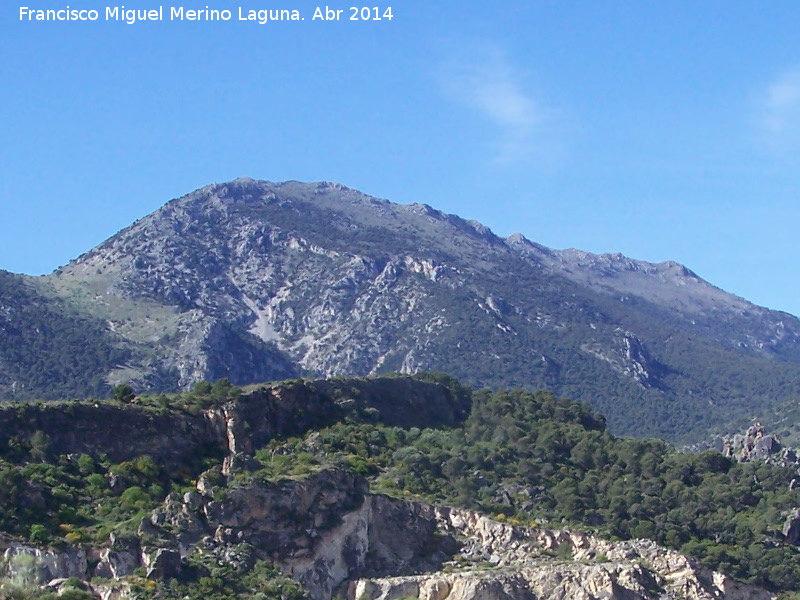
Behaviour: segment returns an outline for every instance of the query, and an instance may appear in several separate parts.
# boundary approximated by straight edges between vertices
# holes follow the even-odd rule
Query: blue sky
[[[503,236],[517,231],[550,247],[619,253],[648,261],[679,260],[716,285],[762,305],[800,314],[800,250],[795,240],[800,182],[800,3],[794,2],[565,2],[406,1],[392,6],[392,20],[350,22],[349,3],[327,5],[343,11],[341,22],[311,21],[316,4],[210,1],[182,6],[234,11],[230,22],[105,22],[105,4],[94,0],[14,2],[0,6],[0,269],[35,274],[47,273],[170,200],[204,185],[243,176],[273,180],[332,180],[399,203],[420,202],[482,222]],[[97,22],[20,22],[19,7],[62,8],[100,10]],[[304,22],[238,22],[238,7],[298,9]],[[127,10],[181,5],[154,2],[126,1]]]

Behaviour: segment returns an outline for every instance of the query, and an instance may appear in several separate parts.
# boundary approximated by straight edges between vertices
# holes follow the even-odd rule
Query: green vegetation
[[[29,436],[13,436],[0,442],[0,531],[39,545],[85,543],[105,544],[111,531],[119,535],[134,535],[142,517],[159,505],[169,491],[181,491],[192,488],[191,481],[201,472],[222,462],[219,449],[205,448],[183,464],[173,466],[172,470],[146,454],[113,464],[104,453],[94,456],[83,454],[54,455],[49,436],[39,429]],[[155,414],[182,413],[197,415],[201,410],[237,398],[242,391],[224,378],[213,384],[200,383],[193,392],[154,396],[136,396],[128,385],[114,387],[112,397],[103,403],[132,405]],[[36,423],[39,416],[33,404],[18,404],[15,409],[18,418]],[[56,402],[45,405],[53,411],[65,411],[68,417],[72,407],[89,403]]]
[[[462,427],[451,429],[405,429],[358,423],[341,423],[324,429],[312,438],[275,441],[256,454],[266,466],[261,475],[277,478],[335,463],[371,479],[373,491],[478,509],[515,524],[571,523],[586,526],[616,538],[648,537],[685,553],[740,580],[778,590],[800,590],[800,555],[795,547],[783,543],[779,534],[789,508],[800,505],[800,491],[788,489],[796,471],[759,463],[737,464],[716,452],[678,453],[663,442],[616,438],[606,431],[604,419],[589,408],[545,393],[477,391],[473,396],[473,412]]]
[[[71,457],[63,456],[51,457],[40,462],[33,461],[18,465],[0,458],[0,530],[37,545],[90,543],[105,544],[111,531],[124,535],[133,535],[142,517],[161,503],[167,491],[172,488],[179,489],[188,485],[188,481],[156,464],[150,456],[145,455],[117,464],[112,464],[107,460],[97,460],[85,454]]]
[[[695,557],[707,566],[747,582],[782,592],[800,592],[800,551],[784,541],[780,532],[789,509],[800,505],[800,490],[788,487],[797,471],[759,463],[738,464],[715,452],[679,453],[662,441],[617,438],[607,431],[605,418],[589,407],[537,391],[473,391],[471,411],[465,420],[446,428],[388,426],[369,399],[351,400],[357,407],[324,427],[304,430],[293,437],[275,437],[254,451],[253,465],[226,480],[219,473],[221,458],[211,453],[191,464],[169,468],[144,455],[113,464],[105,455],[54,455],[48,433],[39,431],[25,439],[7,439],[0,453],[0,531],[35,545],[104,545],[113,531],[118,538],[134,536],[143,517],[162,503],[168,492],[189,492],[200,473],[211,468],[217,500],[253,478],[272,480],[304,476],[334,465],[369,479],[373,492],[476,509],[512,524],[585,527],[615,538],[646,537]],[[231,597],[300,598],[303,591],[244,546],[238,550],[249,557],[244,571],[234,571],[201,552],[191,555],[188,580],[155,587],[142,580],[142,597],[226,598]],[[196,414],[203,409],[240,397],[244,392],[224,380],[213,384],[201,383],[191,393],[131,398],[127,388],[116,389],[117,401],[151,411]],[[352,380],[327,383],[345,397],[358,396],[359,388]],[[426,374],[422,378],[464,390],[448,377]]]
[[[35,589],[29,589],[22,586],[18,586],[8,583],[0,585],[0,597],[6,600],[95,600],[95,597],[89,589],[87,585],[74,577],[70,577],[64,584],[58,592]]]
[[[110,388],[104,378],[111,369],[124,361],[126,354],[111,342],[105,330],[105,323],[97,319],[70,311],[63,302],[40,294],[24,277],[0,270],[0,399],[31,400],[94,396],[105,396]]]
[[[144,580],[134,583],[138,599],[154,599],[178,598],[182,600],[223,600],[238,599],[267,600],[299,600],[309,598],[301,586],[280,572],[277,567],[264,560],[253,559],[253,566],[238,571],[227,563],[223,563],[201,552],[197,552],[190,556],[188,568],[191,574],[187,581],[181,583],[174,579],[162,588],[155,586],[152,581]],[[252,558],[253,549],[244,543],[235,549],[239,558]]]

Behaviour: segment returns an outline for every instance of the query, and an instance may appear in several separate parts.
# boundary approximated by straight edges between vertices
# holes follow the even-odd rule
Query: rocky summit
[[[333,183],[270,182],[243,179],[207,186],[167,204],[50,275],[37,278],[0,273],[0,399],[106,396],[114,385],[128,382],[138,391],[185,390],[200,381],[227,378],[237,385],[299,376],[362,375],[427,370],[447,372],[474,386],[544,388],[598,408],[615,432],[690,440],[715,429],[732,432],[800,394],[800,321],[791,315],[761,308],[716,288],[676,262],[652,264],[623,257],[545,248],[518,234],[502,239],[481,224],[440,212],[424,204],[397,205]]]

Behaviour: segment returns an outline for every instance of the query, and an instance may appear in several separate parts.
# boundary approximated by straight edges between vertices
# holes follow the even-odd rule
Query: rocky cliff
[[[439,427],[456,425],[468,415],[471,399],[466,389],[451,380],[448,386],[407,376],[403,377],[306,381],[298,380],[260,386],[229,399],[221,399],[208,408],[184,403],[184,410],[168,409],[157,404],[146,406],[135,399],[128,404],[91,401],[54,404],[34,404],[0,407],[0,440],[29,443],[37,433],[46,440],[48,452],[55,455],[84,454],[95,456],[105,454],[115,463],[146,455],[165,465],[180,465],[207,456],[220,456],[250,453],[273,438],[300,435],[350,417],[391,426]],[[0,454],[10,451],[11,446],[4,444]]]
[[[141,567],[149,578],[164,582],[191,577],[189,563],[203,556],[245,572],[256,559],[269,559],[304,587],[315,600],[328,600],[336,595],[352,599],[484,600],[488,599],[537,598],[633,600],[659,598],[762,600],[773,598],[767,591],[737,583],[721,574],[705,570],[677,552],[662,548],[647,539],[613,543],[584,533],[508,525],[470,511],[413,503],[369,494],[365,481],[340,471],[326,470],[299,480],[270,483],[241,477],[225,500],[214,500],[214,490],[199,481],[197,492],[168,496],[163,506],[142,520],[136,539],[121,543],[113,539],[106,548],[84,548],[63,552],[42,550],[18,544],[7,544],[0,569],[2,578],[22,584],[58,587],[68,576],[90,581],[92,591],[105,599],[136,597],[130,576]]]
[[[730,574],[777,591],[796,591],[800,585],[798,492],[790,471],[780,464],[738,463],[712,451],[692,456],[672,452],[663,442],[615,439],[604,430],[603,419],[585,407],[544,393],[470,391],[443,375],[275,382],[243,390],[219,384],[168,397],[122,397],[124,401],[14,405],[0,411],[0,594],[28,600],[56,591],[73,599],[252,598],[427,598],[465,600],[488,598],[723,598],[765,600],[772,594],[731,580]],[[596,531],[612,532],[621,537],[652,536],[695,555],[702,563],[648,540],[608,541]],[[767,435],[755,426],[741,444],[752,453]],[[719,565],[727,576],[700,565]]]
[[[448,563],[445,572],[403,577],[381,578],[362,578],[349,584],[347,598],[377,600],[412,597],[424,600],[459,600],[537,598],[577,599],[607,598],[611,599],[662,598],[712,599],[717,598],[764,600],[773,596],[763,590],[739,584],[724,575],[703,569],[679,553],[662,548],[649,540],[635,540],[615,543],[567,530],[532,529],[500,523],[468,511],[440,508],[434,510],[441,531],[457,536],[461,544],[458,560]]]

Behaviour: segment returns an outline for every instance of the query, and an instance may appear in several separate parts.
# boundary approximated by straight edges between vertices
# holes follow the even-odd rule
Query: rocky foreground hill
[[[676,439],[699,437],[714,428],[733,430],[800,395],[800,322],[792,315],[763,309],[712,286],[680,264],[652,264],[623,257],[547,249],[518,234],[502,239],[481,224],[441,213],[426,205],[396,205],[335,184],[275,183],[242,179],[208,186],[169,203],[47,277],[31,278],[0,272],[0,399],[106,396],[114,384],[130,382],[137,391],[173,391],[225,377],[239,385],[302,375],[324,376],[436,370],[450,373],[473,386],[543,388],[596,406],[616,432]]]
[[[119,400],[13,405],[0,410],[0,597],[87,600],[194,598],[429,600],[594,599],[765,600],[800,588],[797,541],[779,533],[788,508],[800,502],[800,495],[787,481],[797,467],[735,462],[718,453],[676,454],[661,443],[617,439],[605,432],[602,418],[573,403],[544,394],[471,392],[448,377],[427,375],[415,377],[291,381],[239,390],[226,384],[201,384],[190,395],[144,396],[119,395]],[[649,522],[653,536],[688,550],[692,557],[631,533]]]
[[[106,600],[145,597],[166,583],[187,578],[184,556],[193,553],[244,574],[254,568],[257,555],[265,555],[301,588],[313,600],[387,600],[415,598],[422,600],[507,600],[568,599],[649,600],[653,598],[767,600],[774,597],[769,591],[737,582],[724,574],[704,569],[685,556],[646,540],[612,542],[565,529],[529,528],[498,522],[472,511],[433,506],[370,494],[365,482],[339,471],[323,471],[302,480],[269,485],[252,482],[223,501],[213,500],[213,489],[201,479],[197,492],[168,496],[163,505],[142,519],[136,538],[110,543],[107,547],[43,550],[23,544],[6,543],[0,577],[19,586],[37,586],[61,592],[76,588]]]

